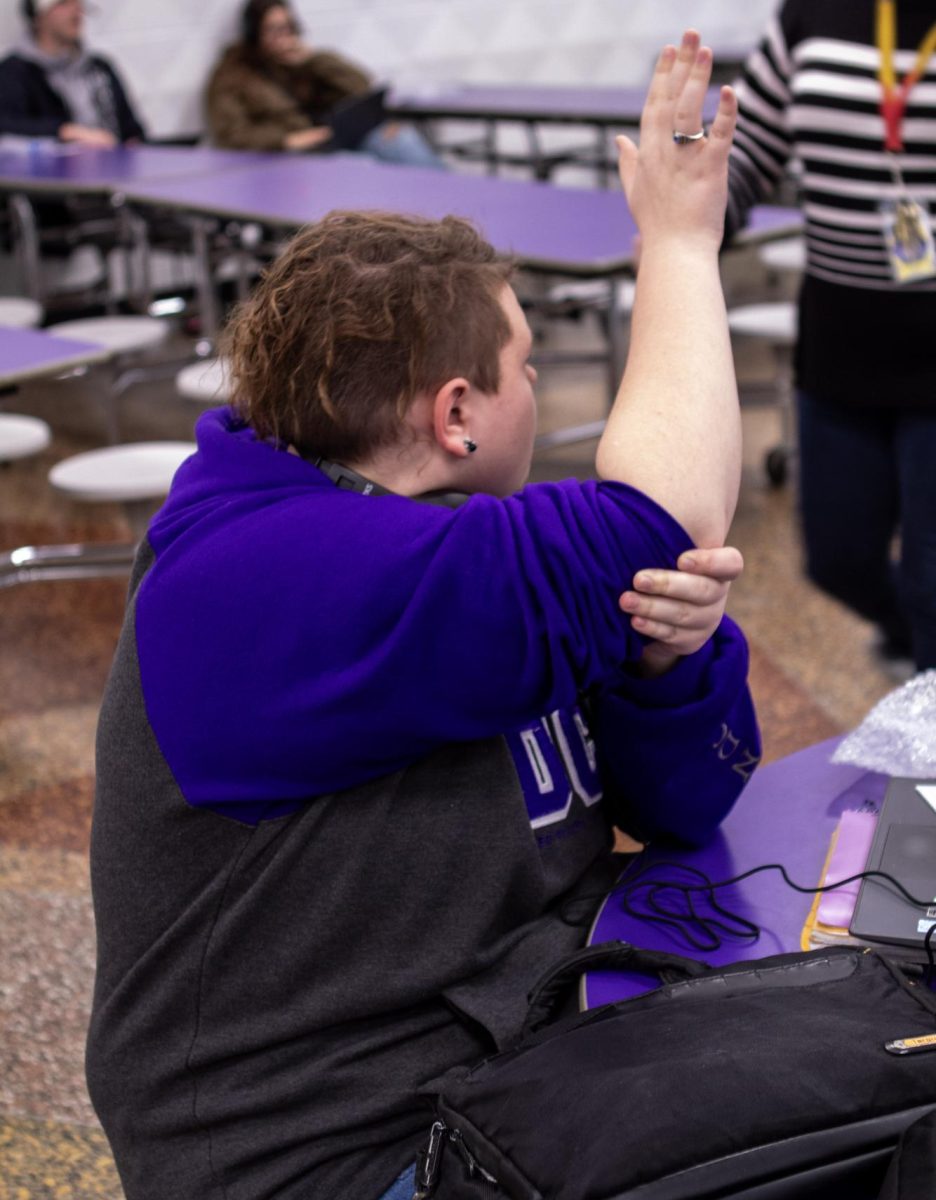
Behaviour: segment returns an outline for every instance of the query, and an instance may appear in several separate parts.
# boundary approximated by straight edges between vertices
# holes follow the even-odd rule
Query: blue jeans
[[[415,1164],[407,1168],[398,1178],[386,1193],[379,1200],[412,1200],[415,1187]]]
[[[919,670],[936,666],[936,412],[861,408],[830,402],[799,392],[800,495],[807,573],[818,585],[863,616],[877,623],[892,642],[907,642]],[[894,565],[891,555],[893,536],[900,531],[900,560]]]
[[[444,170],[446,166],[433,150],[421,133],[412,125],[386,122],[371,131],[360,144],[359,151],[388,163]]]

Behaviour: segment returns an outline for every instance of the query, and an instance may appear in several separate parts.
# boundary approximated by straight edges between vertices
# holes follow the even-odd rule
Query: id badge
[[[905,196],[893,201],[886,201],[881,206],[885,241],[893,277],[897,283],[906,283],[936,276],[936,248],[926,209],[914,200]]]

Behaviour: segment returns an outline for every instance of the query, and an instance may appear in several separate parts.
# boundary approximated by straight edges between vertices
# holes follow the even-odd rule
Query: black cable
[[[759,873],[772,870],[778,871],[787,887],[802,894],[820,894],[859,880],[873,879],[887,882],[912,906],[927,910],[933,901],[915,898],[897,878],[878,870],[862,871],[832,883],[807,888],[794,882],[781,863],[761,864],[728,879],[714,882],[699,869],[671,860],[640,861],[643,855],[635,855],[613,888],[604,892],[576,896],[564,902],[559,909],[561,920],[570,925],[587,925],[593,918],[594,904],[617,895],[622,911],[632,918],[668,928],[683,939],[692,949],[707,952],[719,949],[726,940],[756,942],[762,932],[755,923],[720,905],[715,896],[717,890],[737,884]],[[935,920],[927,931],[923,943],[927,964],[924,977],[929,986],[936,978],[936,952],[933,945],[936,926]],[[687,883],[675,878],[653,878],[652,874],[661,870],[686,874],[698,881]],[[703,893],[716,917],[700,912],[693,898],[693,893]],[[579,905],[587,905],[589,910],[578,919],[572,914]]]

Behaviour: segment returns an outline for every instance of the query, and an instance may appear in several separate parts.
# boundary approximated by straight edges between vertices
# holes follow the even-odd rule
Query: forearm
[[[600,476],[627,482],[648,494],[679,520],[698,546],[722,545],[734,513],[740,478],[741,436],[736,383],[715,245],[709,241],[689,248],[680,237],[649,238],[643,248],[634,309],[628,365],[598,450],[597,467]]]
[[[642,238],[641,267],[637,284],[628,367],[598,449],[596,464],[600,476],[626,482],[645,492],[679,521],[697,545],[710,548],[723,544],[736,505],[740,470],[740,426],[733,364],[718,270],[718,249],[723,235],[727,189],[727,164],[736,115],[736,99],[731,89],[724,87],[707,137],[675,144],[674,131],[693,134],[702,128],[704,99],[711,75],[712,51],[699,45],[699,34],[689,29],[678,48],[665,46],[655,70],[641,122],[640,147],[624,136],[618,138],[622,184]]]

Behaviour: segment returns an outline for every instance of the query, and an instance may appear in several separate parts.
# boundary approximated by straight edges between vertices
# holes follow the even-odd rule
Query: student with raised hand
[[[83,42],[85,6],[82,0],[22,0],[22,12],[28,32],[0,64],[0,133],[32,137],[46,137],[105,148],[121,143],[143,140],[146,134],[130,103],[118,74],[108,60],[87,50]]]
[[[412,1165],[432,1120],[418,1090],[449,1067],[479,1058],[516,1035],[532,983],[583,936],[560,918],[561,902],[613,882],[612,821],[642,838],[706,839],[733,805],[760,752],[742,634],[722,613],[740,556],[722,545],[738,490],[738,414],[717,264],[734,99],[727,89],[708,139],[701,135],[701,103],[712,59],[693,33],[659,59],[638,149],[622,142],[622,177],[645,240],[629,366],[598,454],[603,481],[526,485],[536,424],[530,330],[509,283],[511,269],[466,222],[340,211],[300,233],[229,326],[234,405],[200,418],[197,452],[183,467],[139,554],[123,631],[100,717],[92,860],[99,960],[88,1048],[88,1082],[130,1200],[219,1196],[401,1198],[412,1195]]]

